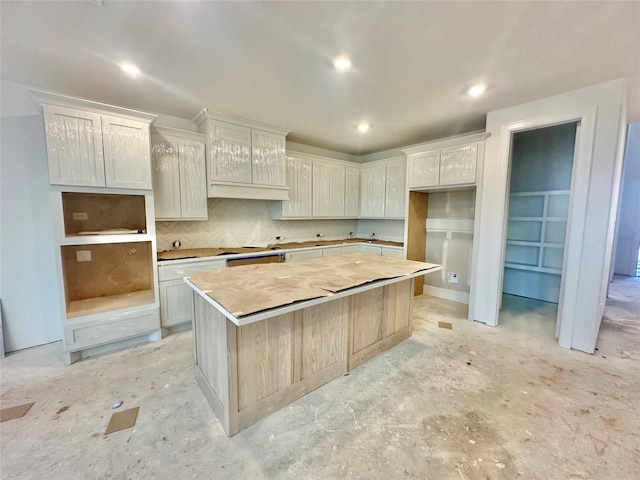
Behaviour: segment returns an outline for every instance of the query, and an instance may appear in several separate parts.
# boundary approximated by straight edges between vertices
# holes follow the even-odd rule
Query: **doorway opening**
[[[502,298],[499,320],[500,325],[516,324],[541,331],[542,335],[554,340],[564,264],[567,223],[569,215],[573,163],[579,121],[516,132],[512,135],[509,173],[506,235],[502,279]]]

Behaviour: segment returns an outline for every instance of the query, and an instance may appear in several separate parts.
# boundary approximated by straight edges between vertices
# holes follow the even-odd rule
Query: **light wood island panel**
[[[193,282],[186,281],[194,290],[194,314],[195,372],[196,379],[225,431],[230,436],[319,387],[411,336],[411,320],[414,277],[440,268],[431,264],[422,264],[425,269],[391,278],[372,282],[324,297],[312,299],[258,313],[261,319],[244,324],[211,299],[213,292],[200,290]],[[395,259],[391,261],[414,263]]]

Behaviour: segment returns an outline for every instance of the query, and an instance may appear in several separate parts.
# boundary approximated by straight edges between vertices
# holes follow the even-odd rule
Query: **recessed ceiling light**
[[[124,62],[120,64],[120,68],[126,73],[132,76],[137,76],[141,74],[141,70],[135,65],[131,63],[128,62]]]
[[[340,71],[343,71],[348,69],[351,65],[351,60],[349,57],[342,55],[344,56],[339,56],[335,58],[333,62],[336,69]]]
[[[467,90],[467,94],[470,96],[475,97],[482,95],[486,90],[487,86],[483,84],[477,84],[472,86]]]
[[[361,122],[361,123],[357,125],[357,128],[360,133],[366,133],[370,128],[370,124],[365,122]]]

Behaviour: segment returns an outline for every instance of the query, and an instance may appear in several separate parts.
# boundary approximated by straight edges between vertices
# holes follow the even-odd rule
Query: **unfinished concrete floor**
[[[157,342],[62,367],[59,343],[18,352],[2,360],[2,408],[35,401],[25,418],[1,423],[1,478],[6,479],[332,479],[336,478],[371,479],[591,479],[622,480],[640,477],[640,301],[618,293],[614,282],[615,309],[604,322],[596,355],[557,348],[554,337],[554,309],[543,303],[506,299],[501,327],[492,328],[466,321],[466,306],[427,296],[416,297],[414,337],[230,438],[226,437],[193,378],[192,332],[176,334]],[[133,428],[103,436],[115,402],[123,399],[122,409],[140,406],[137,422]],[[452,322],[453,330],[438,328],[438,321]],[[523,304],[535,309],[525,314]]]

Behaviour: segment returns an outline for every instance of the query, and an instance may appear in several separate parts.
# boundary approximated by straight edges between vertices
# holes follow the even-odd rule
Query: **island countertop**
[[[411,278],[440,270],[441,266],[435,264],[405,260],[364,253],[327,257],[299,262],[250,265],[197,274],[185,278],[185,282],[236,325],[241,326],[280,314],[392,283],[399,277]],[[303,301],[305,305],[296,305]]]

